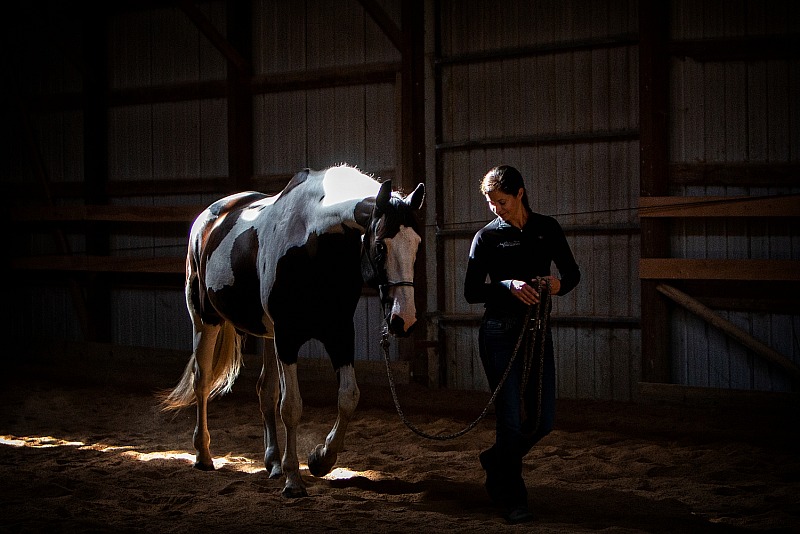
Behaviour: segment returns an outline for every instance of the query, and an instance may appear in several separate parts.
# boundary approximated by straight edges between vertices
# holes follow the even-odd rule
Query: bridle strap
[[[404,286],[414,287],[414,281],[388,281],[384,284],[379,284],[378,288],[381,304],[384,305],[389,301],[388,291],[393,287]]]

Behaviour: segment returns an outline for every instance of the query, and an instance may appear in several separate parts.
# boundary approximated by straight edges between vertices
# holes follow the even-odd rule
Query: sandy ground
[[[302,470],[310,496],[292,500],[281,497],[282,480],[269,480],[262,466],[263,446],[254,384],[237,382],[234,392],[211,403],[210,425],[216,472],[201,472],[192,468],[193,410],[166,417],[157,410],[152,388],[74,381],[70,384],[57,375],[35,378],[33,370],[22,370],[0,379],[0,532],[254,532],[258,531],[461,532],[800,532],[799,411],[792,407],[646,405],[593,402],[559,401],[556,430],[527,456],[524,470],[536,521],[525,525],[508,526],[486,497],[477,454],[492,443],[494,421],[491,412],[472,432],[451,441],[424,440],[404,426],[394,408],[388,386],[362,386],[362,399],[335,470],[325,478],[315,478]],[[489,395],[481,392],[434,391],[412,385],[398,389],[403,410],[412,422],[427,432],[453,433],[478,416]],[[299,434],[301,464],[313,446],[323,440],[335,418],[334,384],[303,383],[305,410]]]

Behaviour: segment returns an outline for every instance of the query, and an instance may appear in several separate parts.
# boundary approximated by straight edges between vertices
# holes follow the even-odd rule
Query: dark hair
[[[497,190],[509,195],[516,196],[521,188],[523,191],[522,202],[527,211],[532,211],[529,205],[525,184],[522,175],[516,168],[506,165],[502,165],[493,168],[488,171],[481,180],[480,189],[481,193],[485,195],[490,192]]]

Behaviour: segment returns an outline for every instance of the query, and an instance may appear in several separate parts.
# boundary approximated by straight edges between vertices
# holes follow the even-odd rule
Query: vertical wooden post
[[[84,200],[87,205],[100,205],[109,204],[107,191],[109,158],[108,151],[108,133],[109,89],[107,19],[103,10],[91,10],[87,8],[84,13],[85,28],[83,50],[86,72],[84,80]],[[93,275],[87,287],[86,302],[89,317],[85,334],[88,341],[111,342],[112,321],[111,286],[106,274],[98,273]],[[86,254],[103,256],[110,254],[110,230],[106,222],[93,222],[86,232]]]
[[[438,232],[444,227],[445,204],[444,199],[444,160],[442,152],[434,150],[435,167],[434,185],[436,189],[435,200],[435,218],[434,222],[436,230],[435,257],[435,269],[437,282],[436,289],[436,312],[441,313],[445,310],[446,304],[445,280],[447,275],[446,271],[445,240]],[[443,125],[443,80],[442,67],[439,61],[442,55],[441,29],[442,7],[440,0],[435,0],[433,10],[433,29],[434,72],[433,77],[434,89],[434,144],[438,146],[444,140]],[[436,362],[429,364],[431,380],[436,380],[437,385],[447,385],[447,331],[438,319],[435,323],[437,330],[435,338],[438,342],[436,353],[431,355],[430,359],[437,358]]]
[[[400,166],[403,171],[399,182],[409,194],[417,183],[424,180],[426,170],[425,157],[425,103],[424,80],[425,75],[424,54],[425,7],[423,0],[411,0],[402,2],[402,57],[400,122],[401,142]],[[421,244],[415,266],[415,304],[417,311],[418,323],[409,352],[403,351],[401,358],[412,363],[412,369],[416,368],[418,372],[427,367],[427,326],[425,318],[427,309],[426,258],[425,247]],[[424,210],[419,211],[421,230],[424,235],[425,221]],[[425,183],[427,188],[433,184]]]
[[[252,3],[233,0],[228,2],[228,40],[242,58],[246,61],[247,67],[229,60],[227,65],[228,97],[228,166],[231,193],[251,189],[250,183],[254,170],[253,113],[253,97],[251,87],[252,65]]]
[[[237,62],[229,58],[227,62],[227,76],[228,96],[227,100],[228,138],[228,193],[244,191],[253,189],[251,183],[254,172],[253,95],[251,86],[253,70],[252,63],[252,2],[245,2],[237,0],[229,0],[227,4],[227,40],[243,61]],[[253,336],[247,336],[243,350],[250,352],[256,351],[257,339]]]
[[[668,164],[669,160],[668,139],[669,83],[669,5],[667,0],[640,0],[639,4],[640,138],[640,196],[662,196],[668,194]],[[642,280],[641,288],[642,380],[646,382],[671,382],[669,311],[667,303],[656,290],[658,282]],[[648,218],[641,221],[641,258],[669,257],[668,229],[665,222],[654,218]]]

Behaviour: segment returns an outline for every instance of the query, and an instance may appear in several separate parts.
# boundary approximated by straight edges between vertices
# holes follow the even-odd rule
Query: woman
[[[543,278],[549,286],[550,295],[564,295],[573,289],[580,281],[580,271],[561,227],[555,219],[533,212],[530,208],[523,178],[516,168],[504,165],[490,170],[482,179],[480,189],[497,218],[476,233],[472,242],[465,279],[464,296],[469,303],[484,303],[485,310],[479,332],[480,353],[485,373],[492,391],[497,387],[512,357],[528,309],[540,301],[537,277]],[[480,454],[480,462],[486,473],[486,488],[491,498],[496,504],[505,508],[506,518],[511,524],[533,520],[533,514],[528,511],[527,492],[522,475],[522,459],[540,439],[553,429],[555,402],[555,370],[551,332],[548,327],[545,341],[543,373],[539,378],[539,365],[533,365],[523,393],[523,346],[495,399],[496,433],[494,445]],[[559,271],[560,279],[550,275],[553,262]]]

